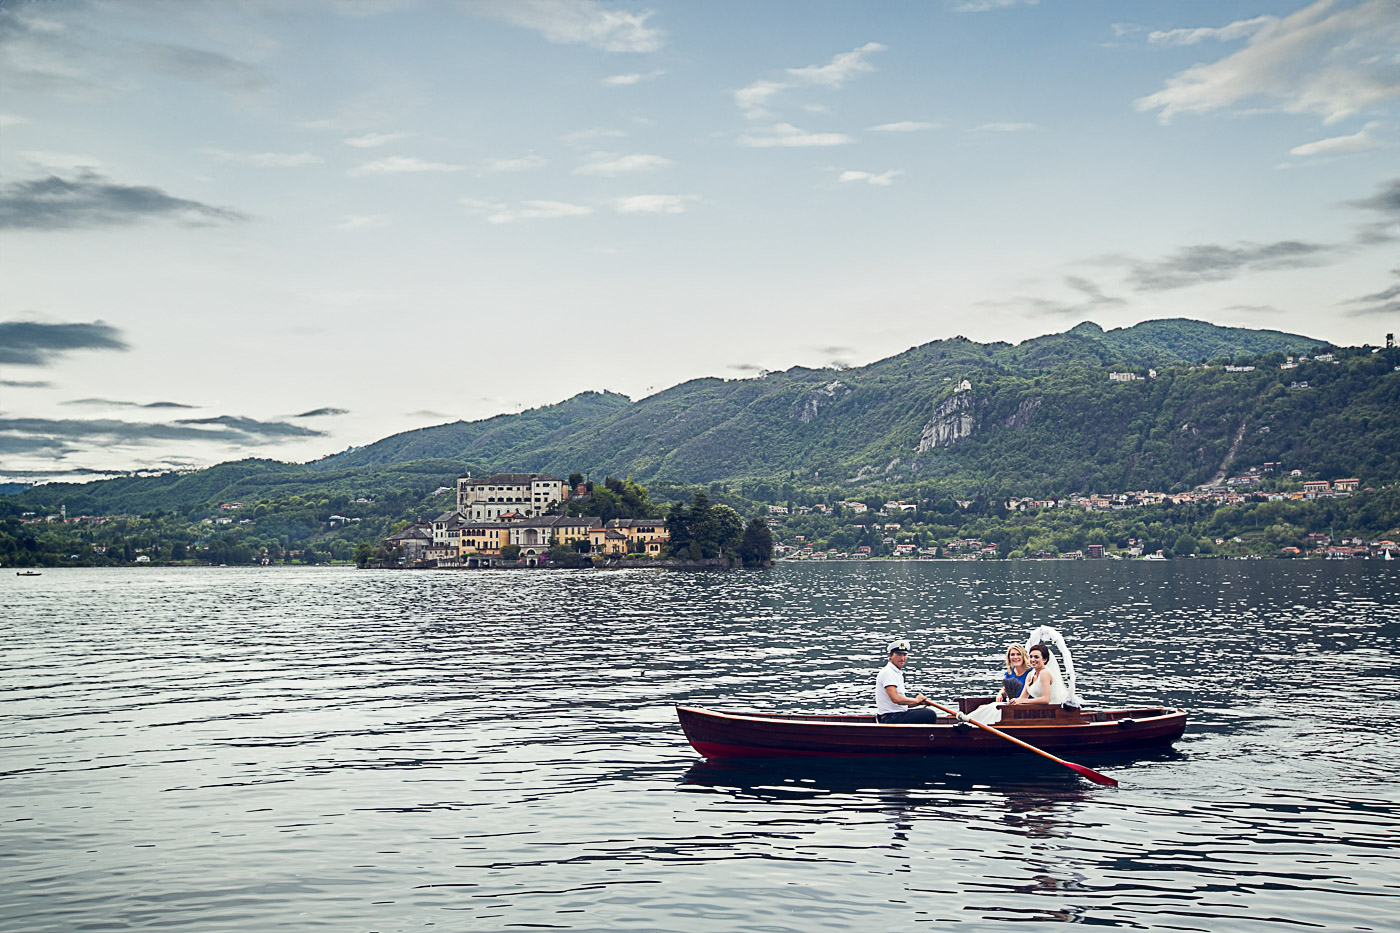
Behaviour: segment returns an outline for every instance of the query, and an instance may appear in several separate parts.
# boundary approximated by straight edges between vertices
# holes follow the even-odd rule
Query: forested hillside
[[[1323,478],[1357,474],[1369,483],[1400,477],[1400,433],[1392,413],[1400,408],[1400,361],[1394,350],[1342,349],[1330,360],[1281,369],[1286,354],[1315,350],[1317,340],[1274,332],[1228,329],[1190,321],[1155,321],[1107,333],[1091,323],[1015,346],[952,339],[929,343],[859,369],[795,369],[742,380],[696,379],[634,403],[617,394],[591,392],[529,412],[408,432],[306,465],[241,460],[198,472],[82,484],[49,484],[5,500],[9,510],[54,510],[62,503],[73,513],[128,514],[238,500],[253,502],[297,495],[337,501],[408,491],[420,498],[463,472],[540,471],[633,477],[650,485],[783,482],[809,488],[936,487],[950,494],[1052,495],[1133,489],[1179,490],[1211,480],[1220,471],[1274,460]],[[1226,371],[1229,361],[1256,367],[1251,371]],[[1111,371],[1133,373],[1132,381],[1110,380]]]

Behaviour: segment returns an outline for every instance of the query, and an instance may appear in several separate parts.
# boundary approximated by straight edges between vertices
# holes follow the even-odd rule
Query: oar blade
[[[1084,777],[1100,785],[1114,787],[1118,787],[1119,783],[1117,780],[1086,767],[1072,762],[1065,761],[1064,764]]]

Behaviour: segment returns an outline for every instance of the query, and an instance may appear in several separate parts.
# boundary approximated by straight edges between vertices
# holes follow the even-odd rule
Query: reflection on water
[[[1374,562],[1084,563],[785,565],[767,573],[409,573],[287,569],[52,571],[39,578],[0,578],[5,694],[0,716],[0,929],[23,931],[164,927],[249,931],[281,926],[355,930],[552,928],[578,930],[817,930],[955,919],[974,928],[1031,920],[1179,930],[1246,928],[1384,929],[1397,925],[1397,743],[1388,729],[1399,699],[1390,653],[1400,626],[1400,574]],[[865,711],[883,646],[895,634],[911,637],[910,686],[947,699],[994,686],[1004,643],[1043,621],[1059,626],[1073,644],[1082,692],[1098,706],[1164,702],[1193,711],[1187,735],[1173,751],[1085,760],[1123,783],[1118,791],[1097,787],[1042,759],[711,762],[699,759],[679,734],[672,703],[803,711]]]

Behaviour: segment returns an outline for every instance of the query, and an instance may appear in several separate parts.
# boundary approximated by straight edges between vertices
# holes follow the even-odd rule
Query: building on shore
[[[401,548],[405,566],[488,567],[504,563],[500,553],[510,544],[518,548],[517,561],[531,567],[541,563],[552,546],[563,545],[605,556],[620,556],[633,553],[659,558],[670,537],[663,519],[614,519],[605,523],[599,517],[562,515],[564,504],[578,493],[550,474],[511,474],[474,478],[464,475],[457,479],[457,509],[440,514],[427,523],[419,522],[385,541],[387,546]]]

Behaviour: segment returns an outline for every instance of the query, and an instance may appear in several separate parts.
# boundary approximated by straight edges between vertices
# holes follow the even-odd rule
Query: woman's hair
[[[1010,672],[1013,668],[1011,660],[1011,653],[1014,651],[1021,654],[1024,663],[1028,664],[1028,658],[1026,650],[1020,645],[1012,643],[1007,645],[1006,652],[1006,669]]]
[[[1047,664],[1054,656],[1049,647],[1044,642],[1030,647],[1029,652],[1040,652]]]

